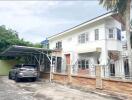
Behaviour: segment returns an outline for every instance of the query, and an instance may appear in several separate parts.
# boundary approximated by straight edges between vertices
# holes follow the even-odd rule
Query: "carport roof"
[[[11,46],[5,50],[5,51],[0,54],[2,56],[16,56],[27,55],[36,54],[49,53],[53,52],[53,50],[49,49],[41,48],[31,47],[23,46],[13,45]]]

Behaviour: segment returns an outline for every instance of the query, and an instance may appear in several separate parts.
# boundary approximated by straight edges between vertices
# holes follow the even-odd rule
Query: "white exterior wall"
[[[68,35],[63,37],[59,37],[59,38],[52,41],[48,41],[50,42],[50,49],[54,49],[57,41],[62,41],[63,54],[62,55],[70,53],[71,55],[71,61],[72,63],[70,64],[74,64],[76,61],[78,57],[78,52],[80,49],[91,48],[91,49],[100,47],[102,50],[103,52],[105,49],[105,26],[103,22],[99,23],[97,26],[97,24],[93,24],[92,27],[86,27],[88,28],[84,30],[80,30],[79,32],[72,33]],[[89,35],[89,41],[87,43],[81,44],[78,43],[78,36],[83,33],[88,33]],[[100,33],[99,40],[95,40],[95,36],[94,31],[95,29],[99,29],[99,35]],[[104,57],[104,54],[101,54],[102,57]],[[105,58],[100,58],[103,59]]]
[[[121,24],[116,20],[112,18],[113,19],[109,19],[105,20],[105,26],[107,41],[107,49],[109,50],[113,50],[122,51],[122,42],[118,40],[117,39],[117,34],[115,34],[115,39],[109,39],[108,36],[108,29],[111,28],[116,28],[121,29]],[[116,30],[113,31],[116,33]],[[110,46],[111,45],[113,46]]]
[[[56,45],[56,42],[61,41],[62,41],[62,59],[65,59],[65,54],[70,54],[70,56],[71,64],[75,64],[75,63],[79,57],[78,54],[79,51],[87,48],[91,49],[96,48],[101,48],[101,52],[99,60],[101,65],[107,65],[108,61],[108,50],[122,51],[122,45],[120,41],[113,39],[109,40],[108,37],[108,28],[115,27],[121,29],[121,27],[120,23],[115,20],[114,19],[110,17],[110,18],[103,20],[101,20],[95,23],[93,23],[84,27],[71,32],[67,33],[67,35],[59,36],[56,38],[49,40],[49,44],[50,49],[54,49]],[[89,41],[87,43],[81,44],[78,43],[78,38],[79,34],[83,34],[81,33],[88,33],[89,35]],[[94,31],[95,29],[99,29],[99,40],[95,40],[95,36]],[[109,75],[108,74],[110,73],[105,73],[105,74]],[[104,73],[102,71],[102,76]],[[94,64],[96,62],[95,60]],[[118,73],[118,71],[115,72]],[[107,72],[109,72],[108,70]]]
[[[118,21],[113,18],[111,19],[109,19],[105,20],[105,26],[107,41],[106,40],[107,47],[106,45],[107,52],[110,51],[119,51],[120,52],[120,56],[118,61],[115,62],[115,75],[118,76],[123,76],[124,74],[123,57],[122,56],[123,49],[122,48],[122,41],[118,40],[117,39],[117,34],[115,34],[115,39],[109,39],[108,36],[108,29],[114,27],[112,28],[117,28],[121,30],[121,25]],[[109,77],[108,73],[105,73],[107,77],[107,74]],[[114,29],[115,33],[117,33],[116,30],[115,31]],[[121,33],[122,35],[122,32]]]

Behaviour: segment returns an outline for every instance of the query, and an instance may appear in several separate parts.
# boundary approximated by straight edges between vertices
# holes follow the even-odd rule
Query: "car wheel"
[[[11,79],[12,79],[10,72],[8,78]]]
[[[32,82],[35,82],[36,80],[36,78],[32,78]]]
[[[16,77],[18,76],[16,74],[15,81],[18,82],[20,81],[20,78]]]

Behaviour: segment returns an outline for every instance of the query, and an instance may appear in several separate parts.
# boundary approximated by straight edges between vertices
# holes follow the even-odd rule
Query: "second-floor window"
[[[117,40],[121,40],[121,30],[117,28]]]
[[[94,31],[95,33],[95,40],[99,40],[99,29],[95,29]]]
[[[62,42],[60,41],[56,43],[56,49],[62,49]]]
[[[108,36],[110,39],[115,38],[114,33],[114,28],[111,28],[110,27]]]
[[[88,33],[82,33],[84,34],[80,34],[78,37],[78,42],[81,43],[85,43],[89,40]]]

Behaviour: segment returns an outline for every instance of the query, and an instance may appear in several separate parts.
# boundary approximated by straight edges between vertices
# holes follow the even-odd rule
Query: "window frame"
[[[83,34],[79,34],[78,38],[78,42],[79,44],[83,44],[89,41],[89,33],[81,33]]]
[[[114,30],[115,32],[114,28],[108,28],[108,38],[111,39],[115,39],[115,33]],[[112,34],[110,31],[111,29],[113,32]]]
[[[94,32],[95,36],[95,40],[99,40],[99,29],[95,29]]]
[[[62,49],[62,41],[58,41],[57,43],[56,41],[56,49]]]
[[[116,28],[117,40],[121,41],[121,30],[118,28]]]
[[[79,59],[78,62],[78,68],[82,70],[90,69],[89,68],[89,59]],[[88,63],[87,64],[87,62],[88,62]]]

